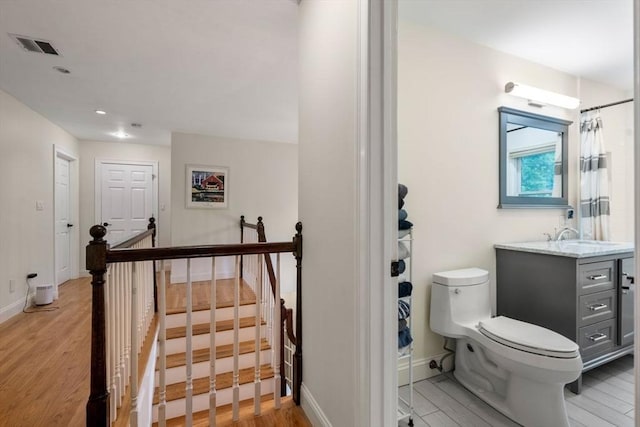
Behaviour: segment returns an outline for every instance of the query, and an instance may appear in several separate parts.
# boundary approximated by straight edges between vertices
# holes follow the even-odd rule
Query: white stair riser
[[[166,403],[166,418],[169,419],[185,415],[186,399],[179,399]],[[217,407],[232,403],[233,397],[233,387],[228,388],[217,391],[216,396]],[[203,411],[209,408],[209,393],[193,396],[193,412]],[[240,401],[250,399],[254,397],[255,389],[254,383],[248,383],[240,386]],[[274,387],[274,378],[261,381],[261,395],[264,396],[273,393]],[[157,405],[153,405],[153,422],[158,422],[158,412]]]
[[[186,325],[186,313],[179,313],[175,314],[166,315],[166,327],[169,328],[184,326]],[[210,310],[192,311],[192,324],[210,323]],[[231,307],[226,307],[216,309],[216,321],[229,320],[234,318],[233,312],[235,308]],[[239,317],[250,317],[255,316],[255,304],[249,304],[247,305],[243,305],[239,307]]]
[[[170,368],[166,370],[165,381],[167,385],[186,381],[186,367],[182,365],[176,367]],[[192,378],[199,378],[209,376],[209,361],[194,363],[192,366]],[[233,371],[233,357],[227,357],[216,360],[216,373],[219,374]],[[239,369],[249,368],[255,366],[255,352],[244,354],[239,355]],[[271,363],[271,349],[267,350],[262,350],[260,356],[260,365]],[[159,373],[155,372],[155,385],[159,384]]]
[[[185,352],[186,346],[186,338],[174,338],[166,341],[166,354],[168,355]],[[209,348],[210,340],[210,333],[195,335],[192,338],[192,349],[196,350],[198,349]],[[216,335],[216,346],[223,345],[232,344],[234,331],[232,330],[218,332]],[[247,341],[251,341],[255,339],[255,327],[239,328],[239,342]],[[266,328],[264,324],[261,328],[261,337],[264,337],[266,333]]]

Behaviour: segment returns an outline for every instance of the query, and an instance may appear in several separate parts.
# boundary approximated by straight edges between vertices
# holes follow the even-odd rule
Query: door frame
[[[53,269],[54,299],[58,298],[57,258],[56,243],[56,187],[57,159],[60,158],[69,161],[69,219],[75,226],[70,229],[69,244],[69,261],[70,279],[78,277],[79,255],[79,250],[77,242],[78,236],[79,221],[78,210],[73,208],[78,206],[78,191],[77,172],[78,158],[65,149],[54,144],[53,147],[53,177],[52,182],[53,190],[53,213],[52,217],[53,241]]]
[[[159,211],[158,207],[159,193],[159,188],[158,161],[151,161],[100,159],[96,157],[95,161],[94,186],[95,184],[94,198],[94,224],[102,224],[101,212],[102,204],[102,169],[103,165],[111,164],[130,165],[152,166],[152,215],[157,221]],[[156,232],[156,240],[158,237],[158,233],[159,229],[157,227]]]

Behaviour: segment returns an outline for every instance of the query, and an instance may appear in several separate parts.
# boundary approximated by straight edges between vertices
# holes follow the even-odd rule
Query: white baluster
[[[233,388],[232,417],[233,421],[239,421],[239,340],[239,310],[240,290],[239,267],[239,256],[235,256],[235,269],[234,292],[234,317],[233,326],[234,330],[233,353]]]
[[[254,394],[254,415],[260,415],[261,403],[261,378],[260,363],[261,341],[261,319],[262,299],[262,293],[264,285],[263,264],[261,261],[258,267],[258,272],[259,282],[256,287],[255,322],[255,356],[254,383],[255,387]]]
[[[123,281],[125,292],[125,314],[124,318],[125,328],[124,327],[125,335],[125,365],[126,369],[125,378],[125,388],[129,385],[131,376],[130,362],[131,352],[131,312],[132,308],[131,301],[131,263],[124,264]]]
[[[216,258],[212,256],[212,271],[210,289],[210,352],[209,356],[210,362],[210,371],[209,376],[210,380],[209,403],[209,425],[212,427],[216,426],[216,410],[217,406],[216,385],[216,312],[217,302],[216,265]]]
[[[159,393],[158,416],[158,423],[160,427],[166,427],[166,282],[166,278],[164,260],[160,264],[160,285],[158,291],[158,299],[159,323],[160,327],[159,334]]]
[[[124,281],[122,280],[123,270],[122,264],[114,264],[114,268],[118,267],[114,272],[114,276],[118,285],[116,290],[117,294],[118,307],[117,326],[118,332],[119,372],[119,382],[118,387],[119,391],[118,402],[119,407],[122,403],[124,398],[124,394],[126,379],[126,366],[127,362],[126,357],[125,330],[126,326],[125,325],[123,313],[126,313]]]
[[[281,405],[280,392],[281,385],[280,368],[280,346],[281,340],[285,338],[280,336],[281,315],[280,304],[280,252],[277,255],[276,267],[277,269],[276,273],[275,292],[274,298],[277,303],[277,307],[274,310],[274,324],[277,326],[272,329],[275,331],[274,348],[275,361],[274,372],[275,379],[274,390],[274,396],[275,408],[279,409]]]
[[[137,322],[131,322],[131,376],[130,380],[131,400],[130,423],[130,427],[136,427],[138,419],[138,350]],[[131,318],[133,319],[137,319],[138,313],[138,285],[136,271],[136,264],[135,262],[132,263],[131,304],[132,309]]]
[[[192,346],[192,293],[191,270],[191,259],[187,258],[187,274],[186,297],[186,407],[185,422],[188,427],[192,427],[193,407],[193,389],[192,366],[193,361]]]

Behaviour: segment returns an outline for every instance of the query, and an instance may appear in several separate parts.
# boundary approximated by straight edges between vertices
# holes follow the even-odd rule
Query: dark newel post
[[[260,215],[258,218],[257,225],[257,229],[256,229],[258,236],[258,242],[266,242],[266,238],[264,226],[263,219]]]
[[[245,219],[244,215],[241,215],[240,224],[240,232],[241,230],[240,243],[244,243],[244,230],[243,232],[244,227]],[[243,255],[241,255],[240,258],[240,278],[243,278]]]
[[[92,276],[92,318],[90,394],[86,409],[86,425],[93,427],[105,427],[110,425],[109,398],[109,393],[107,389],[106,366],[106,341],[104,276],[107,270],[106,257],[108,247],[107,242],[103,239],[107,232],[106,228],[100,225],[95,225],[89,230],[93,239],[86,248],[86,267]]]
[[[296,234],[293,240],[295,245],[296,271],[296,328],[295,332],[296,336],[296,345],[294,357],[294,376],[293,397],[295,404],[300,405],[300,392],[302,380],[302,341],[303,336],[302,323],[302,278],[302,261],[303,251],[302,222],[296,223]]]
[[[154,295],[154,310],[157,314],[158,310],[158,303],[157,280],[156,261],[152,261],[153,269],[153,281],[154,287],[153,285]],[[149,218],[149,223],[147,229],[152,231],[152,247],[156,248],[156,230],[157,230],[155,222],[156,221],[154,217]]]
[[[285,334],[285,323],[287,314],[285,304],[285,300],[281,298],[280,301],[281,302],[280,307],[281,314],[280,335],[281,339],[279,353],[280,351],[280,366],[281,388],[281,396],[286,396],[286,373],[284,359],[285,354],[284,350]]]

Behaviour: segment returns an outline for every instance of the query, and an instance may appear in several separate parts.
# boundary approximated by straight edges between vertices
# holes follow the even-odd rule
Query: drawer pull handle
[[[602,333],[598,333],[588,337],[588,339],[592,341],[593,342],[598,342],[607,338],[607,335]]]
[[[605,304],[600,303],[598,304],[594,304],[589,306],[589,309],[592,311],[598,311],[607,308],[607,305]]]
[[[593,275],[588,277],[588,279],[593,281],[594,280],[600,280],[605,279],[608,277],[605,275],[602,274],[598,275]]]

